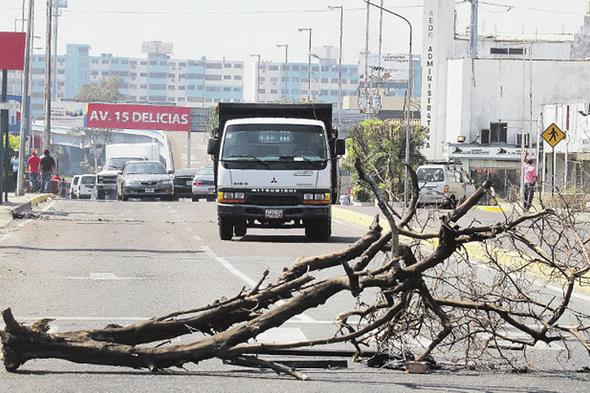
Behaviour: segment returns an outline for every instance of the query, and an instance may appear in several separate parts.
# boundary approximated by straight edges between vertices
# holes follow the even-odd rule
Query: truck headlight
[[[245,193],[241,192],[218,192],[218,199],[217,197],[218,202],[223,203],[243,203],[245,200]]]
[[[331,195],[328,191],[328,193],[307,193],[303,195],[303,203],[306,204],[317,204],[321,205],[330,204],[331,200]]]

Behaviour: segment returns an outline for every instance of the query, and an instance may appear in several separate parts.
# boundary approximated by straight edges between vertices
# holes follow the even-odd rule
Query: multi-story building
[[[90,45],[67,44],[66,54],[57,57],[56,78],[56,99],[61,100],[74,100],[83,84],[98,83],[102,78],[119,77],[123,83],[120,91],[123,102],[146,103],[164,103],[188,106],[208,106],[218,102],[243,102],[243,85],[244,73],[243,62],[225,59],[217,60],[210,60],[204,57],[197,59],[172,59],[172,43],[150,42],[143,45],[145,58],[136,58],[117,56],[112,54],[90,55]],[[42,117],[43,109],[45,58],[43,54],[35,54],[32,58],[31,109],[34,117]],[[21,72],[13,72],[9,78],[9,90],[11,94],[20,95]]]
[[[290,62],[286,65],[282,62],[259,62],[258,67],[258,90],[257,99],[261,102],[298,101],[308,100],[308,78],[309,74],[308,63]],[[313,62],[311,66],[311,100],[315,102],[338,103],[339,69],[337,56],[337,50],[331,47],[314,48]],[[356,96],[358,88],[358,64],[342,64],[342,97],[349,96]]]

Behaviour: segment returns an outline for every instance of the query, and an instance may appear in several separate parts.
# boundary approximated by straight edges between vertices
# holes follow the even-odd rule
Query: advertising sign
[[[7,97],[7,108],[9,112],[9,133],[20,133],[21,115],[21,96],[9,95]]]
[[[0,32],[0,70],[23,70],[24,66],[25,38],[25,33],[15,32]]]
[[[190,131],[191,121],[191,109],[186,107],[117,104],[89,103],[86,117],[86,124],[88,128],[125,129],[153,130],[172,131]]]

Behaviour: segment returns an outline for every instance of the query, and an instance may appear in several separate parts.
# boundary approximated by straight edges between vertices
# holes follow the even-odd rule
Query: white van
[[[418,201],[419,205],[431,204],[448,206],[453,208],[475,192],[475,187],[468,175],[460,166],[453,164],[426,164],[418,167],[416,172],[420,189]]]
[[[80,176],[79,181],[74,190],[74,194],[76,199],[91,199],[92,196],[95,189],[96,176],[92,174],[85,174]]]

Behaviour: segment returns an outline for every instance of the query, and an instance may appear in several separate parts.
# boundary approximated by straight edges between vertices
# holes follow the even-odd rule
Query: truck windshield
[[[418,169],[416,173],[419,182],[444,182],[444,170],[441,168],[427,168],[423,167]]]
[[[221,159],[225,161],[295,161],[310,162],[325,161],[327,157],[327,148],[324,130],[320,126],[285,124],[245,124],[241,125],[233,125],[228,127],[225,134],[225,141],[223,146]]]
[[[144,158],[138,157],[125,157],[123,158],[112,158],[107,160],[104,166],[105,171],[106,170],[120,170],[125,166],[126,162],[131,161],[139,161],[144,160]]]

